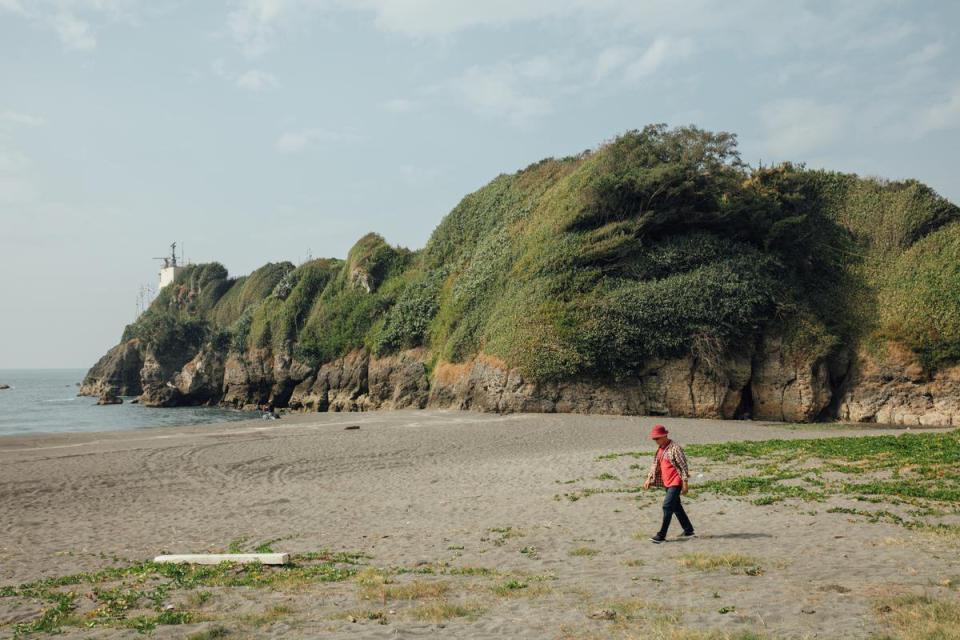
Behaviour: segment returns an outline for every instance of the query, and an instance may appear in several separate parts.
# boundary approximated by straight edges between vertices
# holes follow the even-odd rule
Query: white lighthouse
[[[159,284],[158,291],[175,280],[176,276],[184,268],[178,264],[176,253],[176,242],[171,244],[171,253],[170,257],[156,258],[162,260],[164,264],[159,273]]]

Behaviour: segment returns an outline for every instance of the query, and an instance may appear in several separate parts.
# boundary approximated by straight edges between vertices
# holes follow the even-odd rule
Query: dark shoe
[[[696,537],[696,534],[694,530],[689,531],[689,532],[685,531],[680,534],[681,539],[682,538],[692,538]]]
[[[660,535],[661,534],[657,534],[655,535],[650,537],[650,541],[656,544],[659,544],[664,542],[665,541],[665,537]]]

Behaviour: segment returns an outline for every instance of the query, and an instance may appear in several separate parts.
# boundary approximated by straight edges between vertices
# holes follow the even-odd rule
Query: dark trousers
[[[681,486],[675,486],[666,488],[666,495],[663,504],[663,516],[662,525],[658,536],[665,537],[667,533],[672,517],[675,514],[680,525],[683,529],[683,531],[689,533],[694,531],[693,526],[683,508],[681,501]]]

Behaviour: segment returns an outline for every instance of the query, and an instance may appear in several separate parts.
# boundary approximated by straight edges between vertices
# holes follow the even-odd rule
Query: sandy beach
[[[885,631],[875,611],[876,599],[905,593],[957,600],[960,538],[827,510],[864,507],[848,497],[755,504],[748,499],[696,491],[697,483],[744,472],[741,468],[692,458],[693,488],[685,503],[700,537],[680,540],[676,522],[665,545],[647,541],[659,524],[661,492],[630,493],[645,475],[648,459],[601,455],[654,449],[646,435],[654,421],[663,421],[681,444],[904,433],[900,430],[789,427],[747,422],[592,416],[399,411],[378,413],[297,415],[280,420],[88,434],[0,437],[0,587],[147,560],[161,553],[223,552],[232,546],[248,551],[266,543],[274,550],[302,554],[326,551],[356,554],[355,575],[340,581],[299,583],[289,588],[211,587],[203,598],[172,591],[165,606],[197,612],[190,624],[156,626],[154,637],[217,637],[212,628],[232,637],[339,638],[455,637],[460,638],[564,638],[647,637],[643,629],[666,628],[739,637],[747,631],[775,638],[866,638]],[[13,636],[13,625],[35,618],[44,605],[21,597],[0,597],[0,637]],[[708,571],[683,561],[693,556],[749,556],[745,566]],[[64,626],[65,637],[130,637],[136,630],[99,625],[93,628]],[[424,605],[461,605],[459,614],[429,618]],[[383,585],[412,586],[406,596]]]

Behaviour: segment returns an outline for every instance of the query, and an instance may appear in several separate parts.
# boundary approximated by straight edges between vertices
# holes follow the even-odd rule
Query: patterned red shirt
[[[677,443],[671,440],[665,447],[659,448],[654,455],[654,459],[647,477],[653,487],[661,487],[672,486],[668,483],[673,479],[668,477],[664,478],[661,462],[662,461],[672,466],[676,473],[678,473],[681,481],[688,481],[689,477],[689,470],[687,460],[684,452],[681,446]]]

